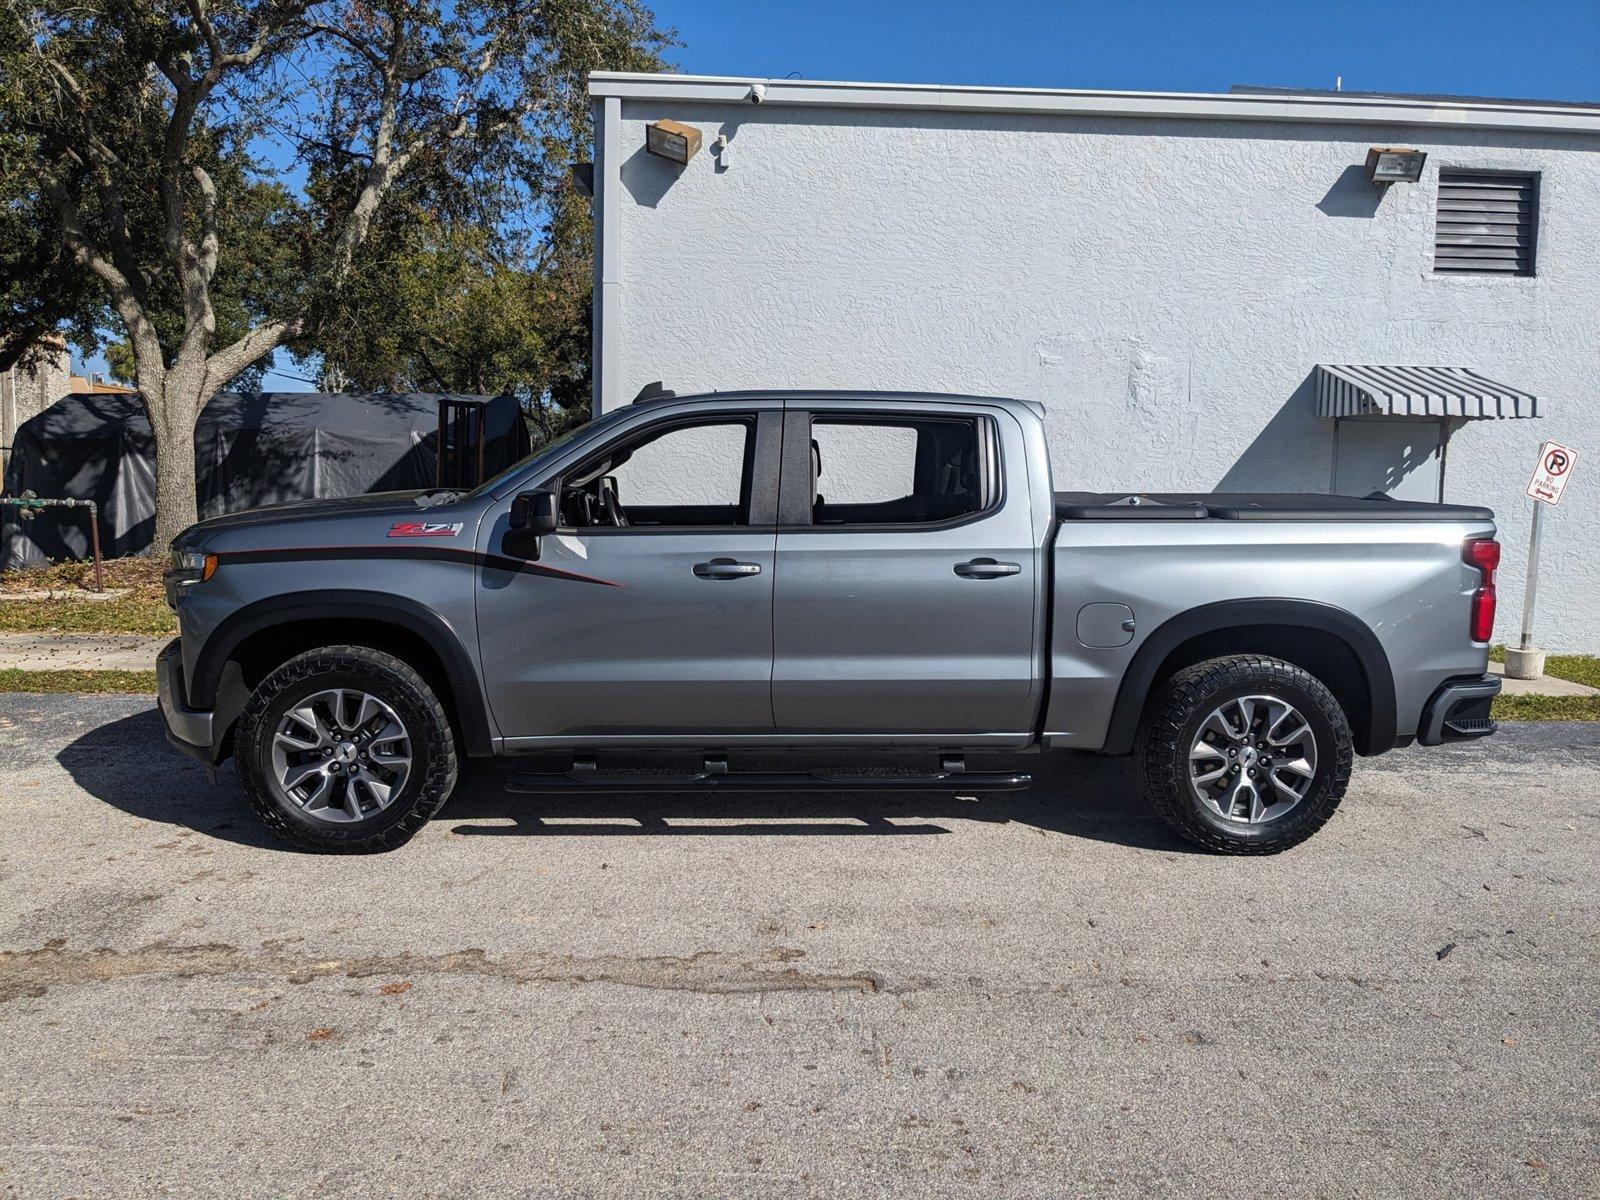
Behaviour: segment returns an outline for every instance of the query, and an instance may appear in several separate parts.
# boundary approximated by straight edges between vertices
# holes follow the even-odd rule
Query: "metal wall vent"
[[[1434,253],[1435,273],[1471,273],[1534,276],[1539,179],[1536,174],[1441,169],[1439,177]]]

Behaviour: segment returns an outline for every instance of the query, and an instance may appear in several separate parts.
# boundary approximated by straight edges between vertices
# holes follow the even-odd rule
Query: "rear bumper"
[[[1451,679],[1437,689],[1423,710],[1418,732],[1418,742],[1430,746],[1488,736],[1496,731],[1498,724],[1489,716],[1493,700],[1501,692],[1501,679],[1495,676],[1486,674],[1481,676]]]

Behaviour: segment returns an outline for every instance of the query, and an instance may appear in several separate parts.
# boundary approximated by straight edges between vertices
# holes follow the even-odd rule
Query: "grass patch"
[[[1600,721],[1600,696],[1580,697],[1565,697],[1534,695],[1500,695],[1494,700],[1491,714],[1494,719],[1507,722],[1538,721]]]
[[[1546,662],[1546,673],[1551,676],[1595,687],[1600,687],[1600,657],[1588,655],[1550,655]]]
[[[1547,655],[1545,670],[1547,676],[1579,683],[1594,687],[1600,687],[1600,656],[1576,654]],[[1490,661],[1504,663],[1504,646],[1491,646],[1489,653]]]
[[[163,562],[152,556],[107,560],[103,571],[106,588],[127,593],[110,600],[93,599],[93,563],[69,562],[0,573],[0,632],[129,633],[152,635],[176,634],[176,616],[166,607],[161,578]],[[49,590],[60,594],[50,598],[18,598],[17,593]]]
[[[155,694],[157,690],[156,673],[152,671],[99,670],[32,670],[7,668],[0,670],[0,692],[123,694]]]

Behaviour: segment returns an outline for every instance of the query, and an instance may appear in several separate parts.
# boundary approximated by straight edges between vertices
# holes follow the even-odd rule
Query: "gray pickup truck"
[[[968,770],[967,754],[1066,750],[1139,755],[1153,808],[1182,836],[1218,852],[1271,853],[1299,843],[1328,820],[1344,795],[1354,755],[1489,735],[1498,679],[1486,674],[1499,550],[1488,509],[1318,495],[1057,493],[1039,405],[1010,399],[902,393],[744,392],[680,397],[662,392],[585,425],[470,492],[389,493],[256,510],[200,522],[174,540],[166,587],[182,633],[158,659],[161,710],[172,742],[210,767],[233,755],[250,805],[275,833],[306,848],[369,850],[399,845],[442,806],[456,782],[459,757],[561,752],[572,769],[512,779],[513,792],[916,788],[971,793],[1028,786],[1026,773]],[[600,771],[597,755],[639,750],[690,752],[704,768],[683,774]],[[829,759],[863,751],[928,757],[928,774],[826,772]],[[796,772],[729,770],[730,754],[803,751]]]

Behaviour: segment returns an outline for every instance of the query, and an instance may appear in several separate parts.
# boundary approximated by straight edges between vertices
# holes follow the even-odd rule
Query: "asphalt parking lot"
[[[0,1037],[0,1194],[9,1196],[548,1195],[1600,1195],[1600,725],[1515,726],[1487,744],[1362,761],[1344,809],[1316,839],[1273,860],[1232,860],[1190,853],[1146,813],[1125,762],[1038,758],[1034,792],[980,801],[912,797],[536,798],[503,795],[499,766],[475,767],[443,814],[404,850],[374,858],[320,858],[284,851],[261,837],[227,768],[217,787],[163,744],[148,699],[0,695]]]

